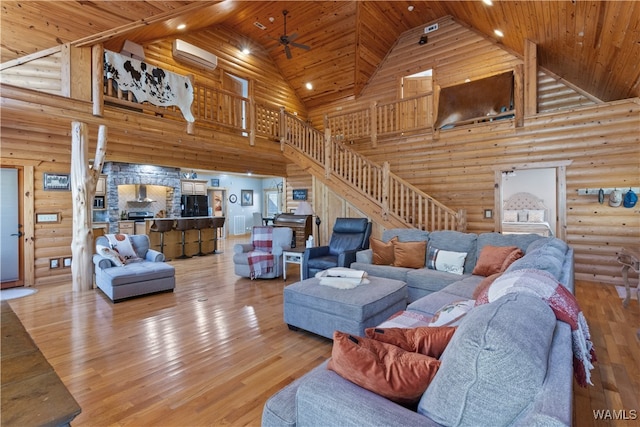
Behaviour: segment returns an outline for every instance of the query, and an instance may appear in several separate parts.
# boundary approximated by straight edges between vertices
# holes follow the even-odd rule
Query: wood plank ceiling
[[[400,34],[448,15],[495,40],[514,52],[522,55],[526,38],[538,43],[538,63],[564,79],[604,101],[640,96],[640,1],[493,1],[493,7],[479,1],[317,1],[313,2],[269,1],[8,1],[1,3],[1,63],[68,42],[90,43],[101,39],[109,49],[119,50],[126,38],[142,44],[181,33],[175,26],[186,22],[188,32],[218,25],[226,27],[241,35],[250,47],[266,49],[288,81],[308,108],[358,96]],[[298,33],[296,42],[312,46],[309,51],[292,48],[292,59],[287,59],[277,40],[283,33],[283,12],[288,9],[287,34]],[[504,38],[495,37],[494,28],[503,31]],[[305,88],[306,82],[314,83],[313,91]],[[257,28],[256,22],[264,25],[265,29]]]

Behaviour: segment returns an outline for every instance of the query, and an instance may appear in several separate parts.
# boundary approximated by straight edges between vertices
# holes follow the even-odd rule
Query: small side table
[[[623,305],[625,308],[629,305],[631,293],[628,276],[628,272],[630,268],[637,272],[640,272],[640,248],[622,248],[620,252],[617,253],[617,260],[622,266],[622,276],[626,291],[626,296],[623,301]],[[640,300],[640,279],[636,290],[636,297]]]
[[[286,280],[287,264],[289,263],[296,264],[300,265],[300,279],[302,279],[302,262],[305,248],[301,248],[297,250],[294,249],[283,251],[283,257],[282,255],[283,263],[283,280],[287,281]]]

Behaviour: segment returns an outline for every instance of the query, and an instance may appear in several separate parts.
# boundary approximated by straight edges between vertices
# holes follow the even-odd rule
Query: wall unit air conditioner
[[[210,70],[216,69],[217,64],[217,57],[213,54],[198,47],[176,38],[173,43],[173,55],[174,59],[185,62]]]

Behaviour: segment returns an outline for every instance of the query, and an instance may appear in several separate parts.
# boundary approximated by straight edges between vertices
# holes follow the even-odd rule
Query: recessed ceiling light
[[[246,47],[242,49],[242,53],[246,55],[250,54],[250,49]]]
[[[410,12],[414,10],[414,6],[413,5],[409,5],[411,6],[408,6],[408,11],[410,11]]]
[[[305,85],[308,90],[312,90],[313,88],[313,87],[312,83],[308,82],[309,83],[305,83],[307,84]]]
[[[484,3],[489,6],[492,6],[493,4],[492,0],[483,0],[483,4]]]
[[[499,37],[503,37],[504,35],[502,31],[498,29],[495,29],[494,31],[495,35],[497,35]]]
[[[178,30],[182,30],[186,28],[186,24],[181,24],[177,26],[177,28]]]

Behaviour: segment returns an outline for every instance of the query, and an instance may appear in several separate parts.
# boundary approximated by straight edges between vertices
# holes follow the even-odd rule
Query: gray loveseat
[[[521,294],[509,294],[492,303],[475,307],[463,319],[441,358],[440,368],[416,408],[409,409],[356,385],[327,369],[325,362],[272,396],[264,405],[262,426],[320,425],[327,426],[400,426],[419,425],[424,426],[461,425],[570,426],[572,421],[573,362],[570,325],[557,321],[549,306],[537,297]],[[470,235],[477,243],[471,256],[474,263],[465,267],[465,271],[472,271],[480,248],[488,243],[494,246],[517,246],[524,249],[525,256],[511,264],[507,271],[535,269],[548,271],[573,293],[573,250],[560,240],[529,235],[504,235],[489,233],[481,236]],[[465,274],[447,284],[432,286],[437,288],[414,300],[408,307],[408,311],[431,315],[447,303],[470,298],[483,277]],[[438,242],[468,241],[469,237],[456,232],[434,232]],[[424,271],[420,281],[413,277],[414,291],[429,289],[428,271]],[[401,270],[386,270],[395,278],[401,277]],[[444,280],[440,272],[434,271],[434,280]],[[420,233],[429,238],[428,233],[405,230],[407,234]],[[375,276],[383,270],[373,269],[368,273]],[[360,268],[362,259],[351,267]],[[408,281],[409,271],[404,271],[404,277]],[[389,230],[388,237],[395,231]]]
[[[175,268],[166,262],[163,253],[150,249],[149,237],[145,235],[129,235],[130,241],[139,259],[138,262],[133,262],[119,267],[110,259],[99,254],[94,254],[93,259],[96,285],[114,302],[137,296],[160,292],[172,292],[175,287]],[[101,236],[96,241],[96,246],[110,247],[107,237]]]

